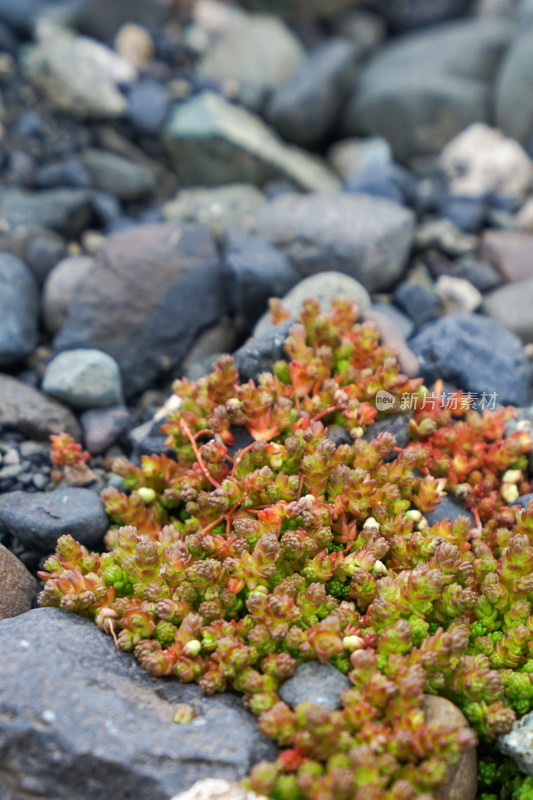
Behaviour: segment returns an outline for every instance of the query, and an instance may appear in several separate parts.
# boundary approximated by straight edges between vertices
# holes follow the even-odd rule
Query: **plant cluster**
[[[452,411],[439,402],[429,407],[421,380],[409,380],[399,372],[396,356],[382,345],[372,323],[359,324],[356,304],[339,299],[327,315],[308,300],[286,343],[287,358],[255,382],[241,383],[231,356],[221,357],[211,375],[198,381],[179,380],[174,387],[182,403],[163,428],[176,455],[143,457],[139,465],[120,459],[115,466],[125,489],[107,488],[102,495],[111,521],[105,554],[92,553],[65,535],[40,575],[46,582],[39,602],[86,615],[153,674],[198,683],[207,695],[230,688],[243,692],[245,705],[259,717],[260,729],[283,748],[276,762],[255,765],[247,785],[277,800],[427,800],[446,782],[450,766],[479,739],[487,746],[533,706],[533,509],[507,505],[529,490],[526,469],[531,440],[523,431],[504,438],[511,408],[480,415],[463,406]],[[352,687],[342,695],[340,710],[328,712],[307,701],[292,709],[280,700],[279,687],[303,663],[312,659],[331,663],[348,676]],[[368,440],[374,421],[388,414],[376,411],[375,397],[383,389],[399,400],[404,391],[417,395],[410,421],[411,443],[401,450],[389,432]],[[440,695],[454,701],[466,714],[472,729],[448,729],[427,723],[422,709],[423,693]],[[429,525],[426,517],[448,491],[473,514]],[[498,776],[485,766],[487,797]],[[527,779],[517,795],[513,800],[529,800]],[[348,443],[338,444],[339,425]]]

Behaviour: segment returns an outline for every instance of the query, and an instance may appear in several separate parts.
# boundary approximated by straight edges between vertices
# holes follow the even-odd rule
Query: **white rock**
[[[95,64],[102,68],[115,84],[126,84],[133,83],[136,79],[138,74],[136,69],[133,64],[101,43],[87,37],[78,37],[76,42],[78,51],[84,55]]]
[[[524,199],[533,186],[533,163],[521,145],[516,141],[507,137],[500,131],[481,123],[475,123],[454,138],[443,150],[440,157],[440,164],[450,180],[450,187],[453,194],[468,197],[480,197],[490,192],[500,198],[513,198],[519,201]]]
[[[179,794],[174,796],[171,800],[268,800],[263,796],[257,794],[242,787],[237,784],[221,779],[205,779],[197,782],[188,790]]]
[[[498,748],[503,754],[512,758],[516,763],[521,771],[529,775],[533,775],[533,712],[530,712],[514,723],[512,729],[509,733],[499,737],[497,743]]]
[[[473,311],[480,307],[483,301],[483,297],[477,288],[467,280],[458,277],[446,275],[442,275],[438,279],[435,286],[435,289],[443,304],[446,313],[452,313],[465,311],[468,312]]]

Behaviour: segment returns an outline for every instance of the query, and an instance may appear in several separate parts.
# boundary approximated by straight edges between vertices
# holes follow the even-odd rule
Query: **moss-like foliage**
[[[233,688],[243,693],[246,706],[259,716],[260,728],[283,747],[277,762],[256,765],[247,785],[278,800],[427,800],[446,780],[449,766],[480,739],[488,754],[482,765],[482,791],[495,791],[503,762],[489,743],[533,706],[533,505],[526,510],[507,504],[530,490],[526,473],[530,436],[520,431],[505,439],[505,425],[513,409],[475,414],[464,400],[453,410],[437,399],[430,403],[420,380],[407,380],[371,324],[357,324],[357,307],[340,299],[327,316],[310,300],[286,344],[287,358],[255,382],[241,383],[231,357],[222,357],[211,375],[197,382],[179,381],[174,385],[182,405],[164,427],[176,457],[145,456],[139,466],[122,459],[115,467],[124,480],[125,492],[107,488],[102,495],[113,524],[107,536],[108,553],[90,554],[70,537],[63,537],[41,576],[47,581],[39,602],[89,616],[152,673],[197,682],[207,694]],[[334,664],[351,679],[340,709],[329,713],[307,702],[292,709],[279,700],[278,689],[300,664],[311,659]],[[375,402],[380,389],[399,400],[404,392],[416,395],[410,420],[411,442],[400,450],[391,434],[362,438],[379,417]],[[426,723],[422,709],[423,693],[443,695],[461,707],[473,729],[447,729]],[[458,498],[473,515],[429,526],[425,517],[447,492]],[[333,424],[348,430],[350,443],[337,445],[327,434]],[[514,779],[517,800],[528,800],[529,783]],[[232,445],[245,434],[250,443],[238,450]]]

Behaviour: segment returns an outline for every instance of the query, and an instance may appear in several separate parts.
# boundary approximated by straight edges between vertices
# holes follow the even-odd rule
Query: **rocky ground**
[[[91,625],[51,610],[32,610],[38,588],[35,573],[66,531],[91,548],[100,547],[108,524],[98,491],[122,483],[111,471],[112,458],[162,452],[161,409],[177,376],[201,377],[222,352],[234,352],[242,377],[255,377],[280,357],[288,323],[273,327],[264,315],[269,297],[280,297],[294,317],[306,297],[317,296],[325,305],[339,292],[357,298],[363,314],[397,352],[404,373],[471,393],[478,408],[511,403],[532,419],[533,299],[533,3],[528,0],[373,0],[251,0],[246,8],[209,0],[0,0],[0,620],[0,797],[7,799],[164,800],[203,777],[238,778],[273,748],[232,695],[204,700],[198,689],[149,679]],[[92,454],[91,470],[57,489],[52,479],[48,436],[68,431]],[[156,736],[171,707],[184,698],[198,709],[194,732],[181,737],[173,726]],[[72,778],[73,759],[82,769]],[[62,637],[60,656],[52,645]]]

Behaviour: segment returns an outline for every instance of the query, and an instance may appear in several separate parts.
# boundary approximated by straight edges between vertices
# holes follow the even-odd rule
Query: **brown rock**
[[[45,326],[48,332],[53,334],[57,332],[67,317],[72,303],[78,292],[80,283],[94,266],[94,259],[87,256],[74,256],[62,260],[52,271],[48,276],[44,286],[43,299],[43,311]]]
[[[75,417],[67,408],[57,401],[50,398],[36,389],[21,382],[11,376],[0,374],[0,428],[18,431],[33,439],[40,440],[46,440],[50,435],[65,432],[79,440],[81,436],[80,428]]]
[[[32,606],[32,601],[36,593],[38,586],[37,582],[21,561],[0,543],[0,620],[17,616],[30,610]]]
[[[374,323],[380,335],[382,342],[396,352],[401,371],[409,378],[414,378],[420,376],[420,367],[417,356],[410,350],[403,334],[398,326],[393,320],[381,312],[373,310],[368,310],[363,315],[364,321],[369,321]]]
[[[504,230],[486,230],[482,237],[482,255],[497,266],[507,281],[514,283],[533,279],[533,235],[523,232]]]
[[[462,755],[457,764],[450,769],[450,776],[447,784],[434,794],[436,800],[475,800],[477,789],[477,756],[475,748]],[[441,697],[427,695],[424,699],[424,710],[427,722],[438,725],[444,728],[468,728],[468,723],[460,709],[451,702]]]

